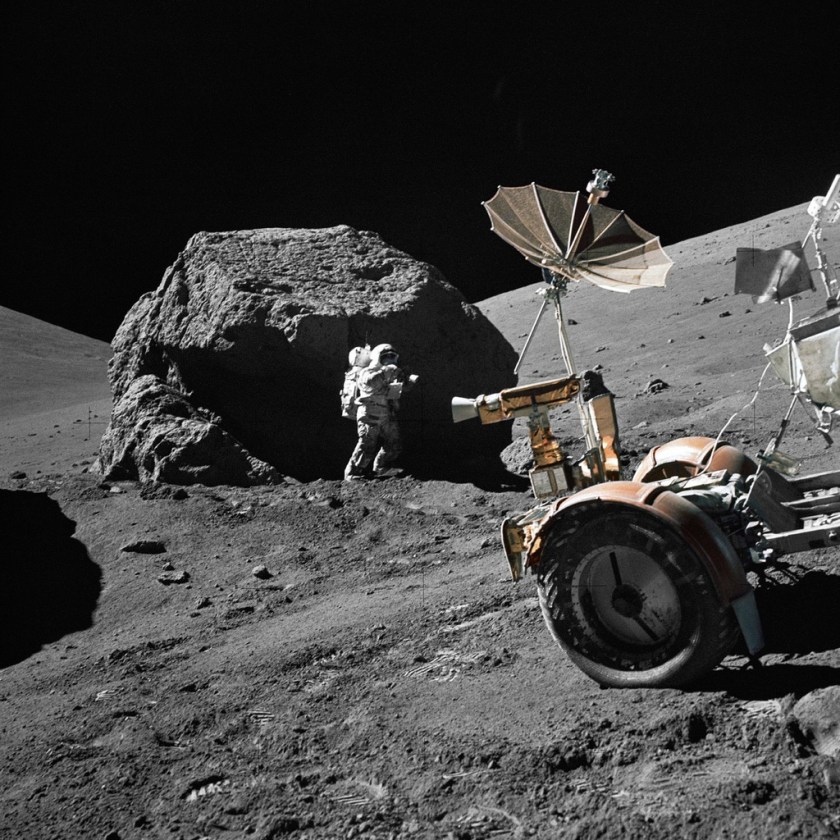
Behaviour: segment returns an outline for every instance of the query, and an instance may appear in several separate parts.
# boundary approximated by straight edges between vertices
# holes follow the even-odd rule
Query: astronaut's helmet
[[[394,365],[398,364],[399,358],[398,354],[392,345],[386,343],[375,346],[371,352],[371,364],[383,366],[386,365]]]

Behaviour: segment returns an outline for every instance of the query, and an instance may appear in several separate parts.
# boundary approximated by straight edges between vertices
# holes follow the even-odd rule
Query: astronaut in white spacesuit
[[[399,356],[391,344],[379,344],[370,351],[370,363],[357,374],[357,393],[355,398],[358,441],[345,469],[344,480],[354,480],[367,477],[372,469],[374,477],[386,477],[400,472],[391,466],[403,451],[397,415],[401,395],[411,388],[418,379],[416,375],[406,376],[405,372],[398,366]]]

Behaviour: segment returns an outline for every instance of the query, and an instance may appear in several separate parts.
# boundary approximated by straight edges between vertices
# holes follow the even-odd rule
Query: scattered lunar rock
[[[772,783],[766,780],[758,779],[747,779],[736,782],[730,793],[730,799],[736,804],[744,806],[764,805],[776,798],[778,794],[776,789]]]
[[[140,539],[127,544],[121,547],[119,551],[126,552],[148,554],[158,554],[166,552],[166,548],[163,542],[158,540],[144,539]]]
[[[730,317],[731,315],[732,314],[728,311],[724,311],[720,313],[719,313],[718,317],[721,318]]]
[[[174,571],[164,572],[157,576],[157,580],[164,585],[188,583],[189,579],[189,575],[186,571],[180,570],[182,571]]]
[[[660,392],[670,387],[669,384],[660,379],[656,378],[649,381],[645,389],[645,392],[651,394]]]
[[[419,385],[403,396],[400,412],[405,461],[429,468],[431,439],[435,442],[432,455],[446,468],[454,458],[498,452],[511,440],[505,423],[476,435],[451,422],[450,403],[452,395],[474,396],[512,386],[517,353],[493,324],[432,266],[392,247],[372,232],[341,226],[321,229],[268,229],[194,234],[155,290],[139,297],[115,335],[109,373],[115,407],[92,470],[107,477],[172,483],[244,486],[275,483],[287,475],[303,480],[340,474],[357,438],[354,424],[341,416],[339,396],[350,348],[387,342],[396,345],[407,372],[419,374]]]
[[[213,775],[208,777],[195,780],[189,783],[187,790],[182,794],[182,798],[188,802],[194,802],[203,797],[210,796],[225,792],[230,787],[230,780],[218,775]]]
[[[802,736],[814,749],[817,753],[835,758],[840,757],[840,686],[830,686],[812,691],[801,698],[794,706],[791,714],[794,722]]]
[[[231,815],[243,815],[248,813],[251,809],[250,802],[247,795],[240,794],[232,797],[230,801],[223,809],[224,813]]]
[[[335,509],[339,508],[343,506],[343,502],[339,499],[333,496],[322,496],[318,494],[306,497],[308,500],[317,506]]]
[[[260,835],[264,837],[271,838],[279,837],[298,832],[302,829],[311,827],[313,823],[312,817],[300,817],[292,815],[286,815],[278,817],[271,817],[261,828]],[[365,832],[360,832],[357,836],[361,836]]]
[[[182,487],[175,487],[170,485],[151,482],[146,482],[142,484],[139,495],[143,500],[161,500],[165,499],[182,500],[188,498],[188,492]]]
[[[265,565],[261,564],[256,566],[252,569],[252,575],[259,579],[268,579],[272,577],[271,573]]]

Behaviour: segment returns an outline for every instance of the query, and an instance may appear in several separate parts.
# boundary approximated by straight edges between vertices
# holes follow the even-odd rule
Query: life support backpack
[[[358,408],[357,400],[359,393],[358,375],[370,364],[370,349],[368,345],[364,347],[356,347],[351,350],[348,359],[351,367],[346,371],[340,395],[342,416],[349,419],[356,420]]]

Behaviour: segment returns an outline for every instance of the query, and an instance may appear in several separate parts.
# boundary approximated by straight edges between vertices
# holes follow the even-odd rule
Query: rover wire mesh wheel
[[[550,632],[576,666],[601,685],[619,687],[679,686],[691,682],[714,668],[731,649],[740,632],[731,606],[722,604],[706,568],[678,533],[655,514],[627,504],[593,501],[570,507],[547,536],[538,570],[538,594],[543,615]]]

